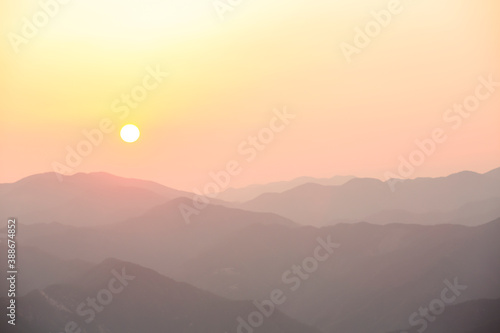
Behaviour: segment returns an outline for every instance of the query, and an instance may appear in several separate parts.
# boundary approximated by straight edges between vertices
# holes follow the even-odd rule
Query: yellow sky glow
[[[241,160],[244,172],[230,185],[235,187],[303,176],[329,177],[340,173],[382,178],[385,171],[394,171],[398,166],[398,156],[407,155],[415,149],[415,140],[427,138],[435,127],[445,128],[450,138],[416,170],[414,177],[443,175],[462,170],[485,171],[500,166],[500,89],[488,99],[456,131],[442,121],[445,110],[474,92],[479,76],[493,74],[500,82],[500,4],[494,0],[401,1],[403,11],[348,64],[339,47],[342,42],[353,43],[354,31],[371,20],[370,12],[386,9],[389,1],[348,0],[324,1],[253,0],[243,1],[221,21],[211,1],[191,0],[162,1],[156,0],[71,1],[60,7],[48,23],[16,53],[9,42],[9,33],[21,33],[24,17],[30,17],[40,10],[39,1],[25,0],[0,4],[0,35],[4,36],[0,50],[0,157],[0,182],[10,182],[35,173],[52,171],[53,161],[64,163],[67,146],[74,147],[84,138],[82,131],[98,128],[102,119],[109,119],[115,127],[77,168],[76,172],[104,171],[124,176],[152,179],[174,187],[189,190],[206,182],[210,171],[222,169],[229,160]],[[286,106],[297,118],[265,148],[252,163],[246,163],[237,151],[238,145],[249,136],[268,125],[273,109]],[[113,110],[112,103],[142,84],[149,69],[157,66],[170,74],[123,118]],[[119,137],[119,128],[132,122],[141,129],[141,139],[132,145],[125,144]]]

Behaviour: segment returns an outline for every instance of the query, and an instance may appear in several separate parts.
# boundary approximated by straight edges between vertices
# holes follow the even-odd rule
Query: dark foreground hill
[[[24,333],[57,332],[77,332],[94,333],[135,333],[139,332],[158,333],[170,332],[183,333],[230,333],[238,331],[238,318],[244,318],[245,324],[239,324],[243,326],[249,325],[249,315],[254,313],[250,320],[258,327],[258,333],[319,333],[315,330],[295,321],[276,310],[268,317],[257,314],[255,305],[245,301],[230,301],[193,287],[167,278],[149,269],[133,264],[112,259],[108,259],[85,273],[62,284],[49,286],[43,290],[36,290],[17,300],[17,312],[16,325],[12,326],[1,320],[0,327],[2,332]],[[6,310],[8,299],[2,298],[0,302],[2,308]],[[240,332],[250,332],[247,328]]]
[[[467,302],[445,308],[443,313],[438,315],[431,314],[432,321],[424,321],[420,319],[419,323],[409,328],[392,332],[390,333],[399,333],[403,332],[412,333],[416,333],[425,329],[425,333],[495,333],[500,332],[500,299],[493,300],[487,299],[481,299]]]

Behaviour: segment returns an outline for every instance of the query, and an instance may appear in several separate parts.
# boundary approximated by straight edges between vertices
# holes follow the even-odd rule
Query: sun
[[[132,124],[128,124],[124,126],[123,126],[120,132],[120,135],[123,140],[124,141],[130,143],[137,141],[140,135],[140,131],[139,131],[138,127]]]

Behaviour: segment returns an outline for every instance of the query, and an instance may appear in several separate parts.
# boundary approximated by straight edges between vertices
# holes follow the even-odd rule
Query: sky
[[[239,172],[231,178],[230,186],[237,187],[307,176],[320,177],[351,175],[384,179],[388,174],[404,177],[441,176],[464,170],[484,172],[500,166],[500,87],[478,85],[489,79],[500,82],[500,3],[495,0],[400,0],[336,0],[332,1],[272,0],[221,1],[203,0],[108,0],[37,1],[21,0],[0,2],[0,129],[0,182],[12,182],[33,174],[54,171],[71,173],[103,171],[126,177],[149,179],[184,191],[203,186],[232,161],[238,162]],[[134,123],[142,132],[138,142],[126,143],[119,136],[121,126]],[[472,112],[448,110],[477,94],[478,88],[482,97]],[[86,153],[68,163],[69,150]],[[95,133],[93,145],[82,132]],[[371,36],[356,36],[369,26]],[[133,92],[138,99],[124,102]],[[286,111],[288,119],[275,118]]]

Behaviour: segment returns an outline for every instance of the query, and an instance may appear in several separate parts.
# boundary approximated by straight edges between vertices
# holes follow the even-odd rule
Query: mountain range
[[[311,328],[297,322],[274,309],[269,308],[269,316],[260,315],[260,321],[248,320],[252,313],[259,311],[252,302],[230,301],[163,276],[152,270],[134,264],[113,259],[108,259],[92,267],[83,273],[63,283],[51,285],[41,290],[36,290],[18,299],[16,326],[11,326],[2,319],[0,326],[3,332],[17,332],[21,333],[46,332],[82,331],[88,333],[182,332],[189,333],[216,332],[241,332],[242,327],[250,327],[251,323],[259,323],[257,331],[265,333],[319,333],[316,329]],[[8,305],[8,298],[0,298],[1,307],[5,309]]]
[[[35,175],[11,184],[0,184],[1,216],[17,218],[17,258],[21,266],[18,282],[19,306],[17,332],[63,332],[66,324],[73,321],[90,332],[176,331],[197,333],[237,332],[240,318],[255,311],[255,302],[267,302],[276,291],[282,291],[286,299],[260,329],[247,326],[237,333],[269,332],[378,333],[412,331],[416,327],[409,327],[409,316],[438,297],[449,282],[467,287],[427,331],[437,332],[483,333],[499,324],[490,315],[497,312],[500,295],[500,264],[498,260],[500,228],[500,168],[484,174],[464,172],[440,178],[419,178],[398,183],[394,193],[386,183],[374,179],[354,178],[340,185],[303,184],[282,192],[266,193],[246,202],[211,200],[187,221],[179,207],[194,206],[194,194],[173,189],[148,181],[123,178],[103,173],[80,174],[65,177],[61,183],[54,174]],[[119,266],[143,279],[125,289],[90,325],[82,322],[75,310],[82,301],[100,291]],[[0,268],[5,270],[7,228],[0,228]],[[7,288],[6,281],[0,281],[0,289]],[[469,321],[464,314],[472,311]]]
[[[383,223],[411,223],[416,222],[424,224],[453,223],[456,219],[457,223],[468,225],[477,225],[498,217],[500,202],[500,167],[484,174],[469,172],[462,172],[445,177],[435,178],[420,178],[405,180],[397,184],[394,192],[387,182],[369,178],[355,178],[342,185],[336,186],[327,186],[316,184],[305,184],[282,193],[267,193],[240,205],[243,209],[262,212],[272,212],[304,225],[322,226],[342,222],[358,222],[363,221]],[[460,213],[466,210],[469,213],[464,216]],[[438,217],[435,221],[427,218]]]

